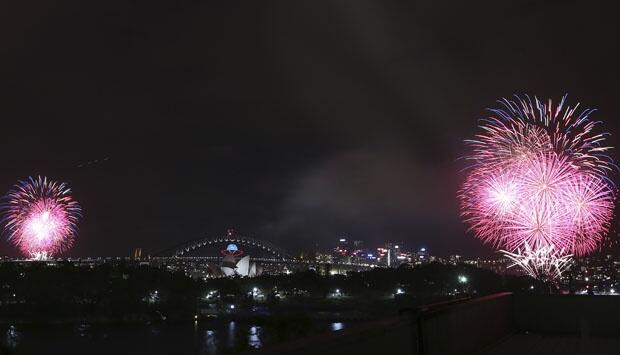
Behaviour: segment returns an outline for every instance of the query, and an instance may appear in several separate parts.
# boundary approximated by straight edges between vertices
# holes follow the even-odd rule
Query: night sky
[[[339,236],[365,240],[372,246],[384,240],[402,241],[409,247],[427,246],[433,254],[487,255],[491,251],[467,234],[459,218],[456,192],[463,177],[464,139],[473,136],[478,119],[501,97],[523,92],[556,100],[568,92],[570,102],[600,109],[593,117],[604,121],[613,146],[620,146],[618,91],[620,58],[617,13],[600,5],[556,1],[427,1],[293,1],[218,2],[106,0],[98,1],[7,1],[0,12],[0,167],[0,190],[7,191],[18,179],[40,174],[69,183],[84,212],[78,239],[69,256],[128,255],[135,246],[154,252],[191,239],[223,234],[227,228],[281,245],[292,251],[330,247]],[[0,254],[17,255],[15,248],[2,241]]]

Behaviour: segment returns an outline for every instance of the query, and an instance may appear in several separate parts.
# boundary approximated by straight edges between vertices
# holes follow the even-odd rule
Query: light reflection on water
[[[262,332],[262,328],[258,326],[252,326],[249,331],[248,334],[248,346],[251,348],[257,349],[261,347],[262,347],[262,342],[260,336]]]
[[[12,349],[16,348],[19,342],[20,335],[19,333],[14,326],[11,325],[7,330],[6,332],[6,336],[5,343],[4,345]]]
[[[211,330],[207,330],[205,333],[205,339],[202,354],[216,354],[217,352],[217,346],[216,335],[215,331]]]
[[[0,347],[10,348],[20,354],[41,354],[62,349],[63,355],[124,353],[158,355],[175,353],[208,355],[226,353],[231,349],[250,348],[256,349],[265,346],[270,340],[270,328],[264,328],[255,324],[222,320],[192,322],[184,324],[167,323],[123,325],[118,326],[66,327],[31,328],[25,327],[12,328],[6,327],[0,328]],[[325,330],[338,331],[344,329],[345,325],[341,322],[325,323]]]
[[[330,329],[333,331],[338,331],[344,329],[344,323],[340,322],[335,322],[330,325]]]
[[[230,321],[228,325],[228,335],[227,340],[228,340],[227,344],[228,348],[232,348],[235,347],[236,343],[236,325],[234,321]]]

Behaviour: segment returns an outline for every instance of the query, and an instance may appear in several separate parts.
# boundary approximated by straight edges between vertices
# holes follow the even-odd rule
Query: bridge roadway
[[[319,265],[328,264],[334,267],[353,267],[369,269],[372,268],[377,267],[377,265],[365,263],[343,262],[334,262],[330,263],[305,260],[294,258],[280,258],[250,257],[250,260],[255,262],[283,264],[299,266],[304,265]],[[194,256],[190,257],[186,256],[173,256],[167,257],[157,256],[152,258],[155,261],[189,261],[220,262],[224,256]]]
[[[173,261],[181,261],[185,260],[190,261],[218,262],[222,260],[222,256],[188,256],[186,255],[204,247],[219,245],[225,245],[231,243],[257,249],[269,255],[268,257],[251,257],[250,260],[263,263],[271,263],[284,264],[293,266],[329,264],[333,267],[346,269],[347,268],[369,269],[378,266],[373,264],[356,262],[331,262],[331,263],[312,261],[293,257],[284,249],[270,242],[249,237],[238,235],[233,231],[229,231],[228,233],[222,236],[214,237],[205,237],[189,241],[163,251],[156,254],[155,259]]]

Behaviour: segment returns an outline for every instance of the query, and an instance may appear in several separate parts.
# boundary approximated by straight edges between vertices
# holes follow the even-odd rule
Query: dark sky
[[[404,241],[410,247],[426,246],[437,254],[461,253],[472,255],[490,252],[467,234],[459,219],[455,194],[463,178],[457,158],[464,153],[462,140],[475,133],[477,121],[498,98],[522,92],[557,99],[567,92],[570,100],[600,109],[596,116],[613,135],[610,143],[617,147],[620,134],[617,104],[620,63],[617,12],[594,3],[555,1],[312,1],[101,1],[7,1],[0,11],[0,77],[1,161],[0,190],[7,191],[16,180],[39,173],[70,184],[84,211],[79,237],[69,255],[127,255],[134,246],[155,251],[202,236],[219,235],[232,226],[242,234],[269,240],[294,251],[317,244],[327,248],[341,235],[374,243],[388,239]],[[2,242],[0,254],[16,255],[14,248]]]

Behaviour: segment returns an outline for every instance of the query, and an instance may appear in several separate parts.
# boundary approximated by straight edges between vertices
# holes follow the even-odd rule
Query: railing
[[[611,336],[616,337],[620,336],[620,322],[618,318],[620,314],[620,296],[586,295],[527,295],[515,295],[513,311],[516,329],[534,333],[543,333],[560,334],[583,337],[594,336]]]
[[[511,294],[506,293],[475,299],[464,298],[432,304],[418,308],[403,309],[398,317],[358,325],[346,330],[318,335],[269,346],[258,352],[252,350],[251,354],[276,355],[291,354],[302,355],[319,354],[323,355],[364,354],[417,355],[442,354],[468,354],[495,341],[505,333],[510,332],[508,315]]]
[[[453,302],[435,304],[419,308],[416,318],[417,332],[417,354],[422,355],[438,354],[455,355],[461,355],[470,354],[491,344],[514,331],[512,313],[512,307],[513,301],[511,293],[501,293],[468,300],[457,300]]]
[[[409,316],[391,318],[359,325],[354,328],[307,337],[269,346],[259,351],[250,351],[246,354],[275,355],[293,354],[298,355],[316,355],[373,354],[408,355],[415,354],[415,347],[412,324]]]
[[[527,294],[498,293],[493,295],[471,299],[461,299],[429,305],[413,309],[404,309],[399,317],[371,323],[334,333],[314,336],[274,345],[255,353],[272,355],[289,354],[312,354],[331,355],[354,354],[465,355],[491,348],[512,334],[523,333],[558,335],[573,339],[593,337],[620,337],[618,318],[620,311],[620,296],[539,295]]]

